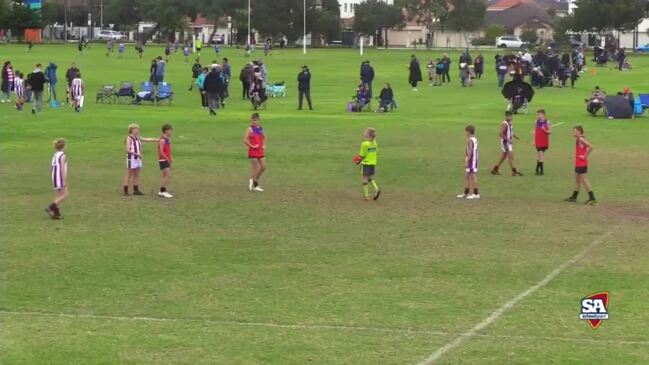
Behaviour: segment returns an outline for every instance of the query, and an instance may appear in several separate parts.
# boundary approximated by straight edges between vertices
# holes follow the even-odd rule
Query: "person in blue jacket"
[[[56,90],[56,86],[58,81],[56,73],[58,67],[54,62],[50,62],[45,71],[45,77],[49,84],[49,94],[48,102],[54,101],[57,102]]]

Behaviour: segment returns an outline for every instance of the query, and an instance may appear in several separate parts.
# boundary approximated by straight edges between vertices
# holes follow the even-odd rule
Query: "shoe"
[[[373,201],[374,199],[375,201],[379,199],[381,192],[381,190],[377,190],[374,195],[373,197]]]
[[[412,91],[418,91],[418,89],[417,88],[413,88]]]
[[[456,197],[460,199],[463,199],[468,197],[468,195],[466,194],[458,194]]]
[[[63,218],[64,217],[59,214],[55,214],[53,217],[53,219],[58,220],[62,220]]]
[[[49,208],[49,206],[45,208],[45,212],[54,220],[56,215],[54,211]]]
[[[135,196],[142,196],[144,195],[141,191],[137,190],[139,191],[134,191],[133,194]]]
[[[490,171],[491,174],[494,175],[500,175],[500,173],[498,169],[496,168],[492,168]]]
[[[174,196],[169,193],[165,191],[166,192],[158,192],[158,196],[166,198],[171,198]]]
[[[473,200],[480,199],[480,195],[478,194],[469,194],[466,198],[466,199],[471,200]]]
[[[584,203],[587,205],[593,205],[597,203],[598,202],[594,199],[589,199]]]
[[[577,198],[571,197],[564,199],[565,202],[577,202]]]
[[[517,171],[513,171],[512,174],[512,176],[524,176],[523,174]]]
[[[253,188],[253,191],[261,192],[265,191],[259,186],[257,186]]]
[[[255,186],[254,187],[254,183],[253,179],[249,179],[249,191],[253,191],[253,190]]]

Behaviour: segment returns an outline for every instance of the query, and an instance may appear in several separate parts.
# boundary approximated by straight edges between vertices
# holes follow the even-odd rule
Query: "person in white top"
[[[66,141],[61,138],[54,141],[54,147],[55,151],[51,163],[51,175],[53,187],[55,191],[55,196],[52,202],[45,210],[52,219],[61,219],[63,218],[60,213],[60,204],[68,197],[67,176],[67,159],[65,152]]]

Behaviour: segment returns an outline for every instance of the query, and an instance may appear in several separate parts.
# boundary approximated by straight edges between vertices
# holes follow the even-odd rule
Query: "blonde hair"
[[[128,128],[129,133],[132,133],[133,129],[138,129],[141,127],[137,124],[133,123],[129,125]]]
[[[53,144],[54,148],[58,151],[60,151],[65,147],[66,143],[65,139],[61,138],[59,138],[55,140],[54,139]]]
[[[374,140],[376,137],[376,129],[375,129],[371,127],[367,127],[365,131],[365,137],[366,135],[369,139]]]

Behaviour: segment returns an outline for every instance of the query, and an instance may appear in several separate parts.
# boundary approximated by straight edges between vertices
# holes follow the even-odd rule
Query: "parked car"
[[[645,44],[644,46],[640,46],[635,49],[635,52],[639,52],[644,53],[649,52],[649,44]]]
[[[214,44],[224,44],[225,42],[225,35],[223,34],[215,34],[213,38],[211,43]]]
[[[522,41],[519,37],[515,36],[502,36],[496,38],[496,46],[499,48],[522,48],[527,45],[526,44],[526,43]]]
[[[112,39],[117,40],[121,40],[126,38],[124,35],[119,32],[112,30],[100,30],[98,33],[96,38],[100,40],[108,40]]]

